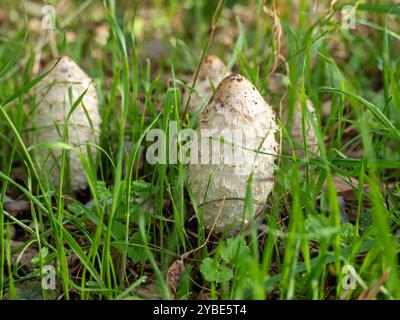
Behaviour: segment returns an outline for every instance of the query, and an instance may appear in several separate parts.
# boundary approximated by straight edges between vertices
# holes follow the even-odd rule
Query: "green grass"
[[[41,283],[43,266],[54,265],[56,272],[56,290],[38,290],[36,297],[47,299],[121,299],[172,298],[167,277],[169,268],[185,253],[195,250],[183,260],[184,267],[175,284],[176,299],[197,299],[206,295],[215,299],[357,299],[366,289],[375,285],[386,271],[389,275],[376,298],[381,299],[400,299],[399,260],[400,192],[400,74],[398,52],[400,48],[399,7],[392,1],[378,1],[374,4],[358,4],[357,29],[344,30],[338,17],[343,1],[339,1],[331,12],[328,2],[315,13],[307,1],[299,1],[298,9],[293,8],[295,1],[279,1],[277,8],[282,37],[278,37],[273,18],[264,11],[262,1],[172,1],[152,3],[95,0],[83,2],[71,1],[67,11],[58,7],[54,40],[47,39],[48,31],[33,29],[32,22],[41,20],[11,1],[2,8],[0,44],[0,287],[0,299],[21,299],[34,284]],[[191,88],[190,75],[198,74],[200,65],[208,53],[220,56],[231,70],[243,74],[254,84],[276,113],[280,129],[277,138],[284,147],[278,156],[274,190],[268,198],[262,216],[262,229],[253,225],[232,238],[212,236],[209,241],[201,222],[203,210],[196,202],[187,182],[187,167],[182,164],[139,165],[141,149],[150,145],[145,136],[152,127],[168,130],[170,121],[176,121],[179,129],[196,126],[196,119],[185,114],[184,87]],[[96,158],[90,151],[87,158],[76,147],[68,145],[66,129],[61,142],[31,146],[24,137],[35,125],[32,119],[36,102],[33,89],[48,73],[36,73],[40,61],[46,63],[52,59],[52,46],[61,54],[68,54],[95,80],[102,120],[101,135]],[[40,174],[33,152],[39,148],[62,149],[60,180],[68,185],[69,178],[68,157],[78,151],[86,172],[89,190],[77,195],[67,192],[68,188],[54,187],[49,179]],[[292,139],[290,127],[281,117],[283,110],[293,110],[299,102],[302,112],[303,140],[300,144]],[[307,147],[306,122],[311,124],[317,135],[319,151],[316,155]],[[354,266],[356,286],[347,290],[341,285],[348,275],[341,270],[346,265]],[[8,210],[9,198],[28,202],[28,208],[21,213]],[[254,211],[250,177],[246,190],[246,214]],[[95,40],[101,26],[109,29],[109,36],[104,46]],[[312,101],[317,113],[316,120],[307,112],[306,99]],[[280,75],[283,83],[277,83],[273,75]],[[72,102],[71,114],[80,101]],[[350,186],[344,194],[342,184]],[[345,197],[345,210],[340,202]]]

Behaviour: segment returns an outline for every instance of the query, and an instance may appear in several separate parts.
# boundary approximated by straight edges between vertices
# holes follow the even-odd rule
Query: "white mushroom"
[[[304,145],[303,139],[302,120],[301,102],[296,102],[294,111],[291,122],[291,128],[289,124],[288,127],[290,128],[291,136],[292,140],[295,145],[296,155],[299,156],[303,156],[304,154],[302,146]],[[307,99],[306,104],[308,114],[306,114],[306,126],[305,130],[306,136],[306,141],[309,153],[313,154],[317,153],[319,149],[318,144],[317,135],[311,123],[310,118],[311,116],[317,124],[317,117],[316,112],[311,100]],[[288,122],[289,114],[288,116],[289,111],[287,108],[283,116],[284,121]],[[290,151],[288,146],[285,148]],[[296,145],[298,146],[296,149]]]
[[[278,130],[273,110],[264,100],[256,88],[244,77],[238,74],[231,74],[222,80],[199,119],[200,125],[197,132],[200,137],[198,164],[191,162],[188,168],[189,176],[189,185],[199,205],[204,209],[203,222],[206,228],[210,229],[216,220],[215,232],[236,231],[251,220],[247,212],[243,216],[246,193],[247,180],[253,171],[252,195],[255,203],[254,207],[255,211],[264,203],[274,186],[275,156],[278,150],[278,145],[275,139],[275,132]],[[215,140],[210,141],[208,134],[214,138],[225,137],[225,144]],[[218,146],[221,154],[220,161],[216,161],[215,157]],[[200,147],[208,142],[213,146],[211,153],[209,148]],[[217,220],[217,217],[222,203],[224,204]]]
[[[204,60],[204,62],[200,68],[197,80],[193,91],[191,95],[190,102],[188,108],[188,113],[194,114],[201,110],[203,106],[207,103],[213,92],[212,87],[213,86],[216,88],[225,75],[224,73],[226,68],[226,66],[221,59],[216,56],[212,55],[208,55]],[[183,105],[183,109],[185,108],[190,92],[189,88],[185,93],[184,101]],[[195,76],[194,74],[191,80],[190,79],[189,85],[192,85]]]
[[[84,190],[87,186],[85,171],[78,154],[78,150],[87,156],[86,143],[97,144],[99,136],[101,120],[99,113],[97,95],[92,81],[84,71],[68,56],[63,56],[54,68],[38,85],[36,91],[37,107],[34,114],[34,130],[31,141],[35,144],[39,144],[63,141],[64,124],[72,106],[87,89],[86,93],[81,102],[74,111],[68,121],[68,138],[67,143],[73,146],[81,145],[75,150],[68,152],[70,171],[70,181],[73,191]],[[42,175],[51,176],[54,186],[59,185],[59,171],[61,163],[61,149],[38,149],[35,153],[37,164]],[[91,147],[92,155],[96,157],[96,149]]]

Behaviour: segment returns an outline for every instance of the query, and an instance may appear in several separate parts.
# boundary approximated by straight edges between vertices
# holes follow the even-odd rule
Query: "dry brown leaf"
[[[350,181],[346,183],[343,179],[336,175],[333,175],[332,177],[335,187],[338,196],[342,196],[345,200],[350,200],[353,198],[353,194],[354,188],[348,183],[350,183],[356,186],[360,185],[358,179],[351,177],[349,177]]]
[[[180,278],[185,269],[184,261],[181,256],[180,258],[174,261],[168,270],[167,275],[166,281],[171,295],[174,299],[176,296],[176,292],[178,283]]]
[[[217,221],[220,215],[225,202],[225,198],[223,198],[221,204],[220,209],[215,219],[211,229],[204,243],[198,247],[183,254],[176,260],[172,264],[168,270],[166,280],[169,291],[171,295],[171,298],[176,299],[176,292],[178,284],[182,274],[185,270],[185,262],[188,257],[192,254],[196,252],[206,246],[210,239],[214,229]]]

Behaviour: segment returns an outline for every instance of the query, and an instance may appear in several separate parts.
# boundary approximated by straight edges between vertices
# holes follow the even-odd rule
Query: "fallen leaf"
[[[184,260],[179,258],[173,262],[169,269],[168,269],[166,281],[171,295],[175,298],[176,297],[177,285],[182,274],[185,270]]]
[[[219,211],[216,217],[209,233],[204,243],[198,247],[183,254],[176,260],[172,264],[168,270],[166,280],[168,288],[172,298],[175,299],[176,297],[176,292],[178,284],[182,274],[185,270],[185,260],[192,254],[196,252],[206,246],[209,241],[215,227],[217,221],[224,205],[225,198],[223,198]]]

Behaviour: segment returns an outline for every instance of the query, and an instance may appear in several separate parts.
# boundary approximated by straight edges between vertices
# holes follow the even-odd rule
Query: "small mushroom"
[[[191,94],[190,102],[188,108],[188,113],[194,114],[201,110],[203,106],[207,103],[213,92],[213,87],[216,88],[221,80],[224,78],[226,66],[220,58],[214,55],[208,55],[205,59],[199,71],[199,72],[194,89]],[[185,108],[190,94],[190,88],[185,93],[184,101],[183,105],[183,109]],[[195,75],[193,75],[189,85],[192,85]]]
[[[289,124],[288,127],[290,128],[291,136],[293,143],[302,149],[295,148],[296,156],[303,156],[304,154],[303,149],[301,148],[304,144],[303,139],[302,120],[302,116],[301,105],[298,101],[295,105],[291,123],[291,128]],[[311,100],[307,99],[306,104],[307,110],[309,114],[304,116],[306,116],[306,126],[305,130],[306,136],[306,140],[309,153],[314,154],[318,153],[319,148],[318,144],[317,135],[312,125],[309,117],[313,118],[316,123],[317,121],[317,117],[316,112]],[[289,117],[288,113],[288,109],[286,109],[283,115],[283,119],[287,122]],[[290,151],[288,146],[286,146],[287,151]]]
[[[274,185],[275,158],[279,146],[275,139],[275,133],[278,129],[273,110],[264,100],[260,93],[246,78],[239,74],[231,74],[222,80],[199,119],[200,125],[196,132],[200,138],[198,163],[190,163],[188,169],[189,178],[188,182],[198,204],[204,208],[203,223],[206,228],[210,230],[215,221],[215,231],[219,233],[231,231],[235,232],[252,220],[248,213],[244,213],[247,183],[252,172],[253,173],[252,190],[252,195],[254,202],[254,212],[256,212],[265,201],[272,190]],[[219,145],[219,161],[215,161],[215,157]],[[202,146],[208,141],[212,148]],[[225,139],[223,143],[219,140],[215,140],[221,137]]]
[[[90,78],[69,56],[63,56],[57,64],[38,85],[35,92],[38,105],[34,113],[34,128],[32,136],[32,144],[40,144],[64,141],[64,125],[71,108],[81,95],[87,90],[82,100],[73,112],[68,121],[68,144],[78,148],[69,152],[70,182],[73,192],[84,190],[87,186],[87,182],[84,168],[78,154],[78,150],[87,156],[87,148],[85,144],[98,144],[101,120],[99,112],[96,90]],[[59,173],[61,162],[61,149],[34,149],[37,165],[41,175],[51,176],[54,185],[59,186]],[[96,148],[90,148],[94,158],[96,157]]]

